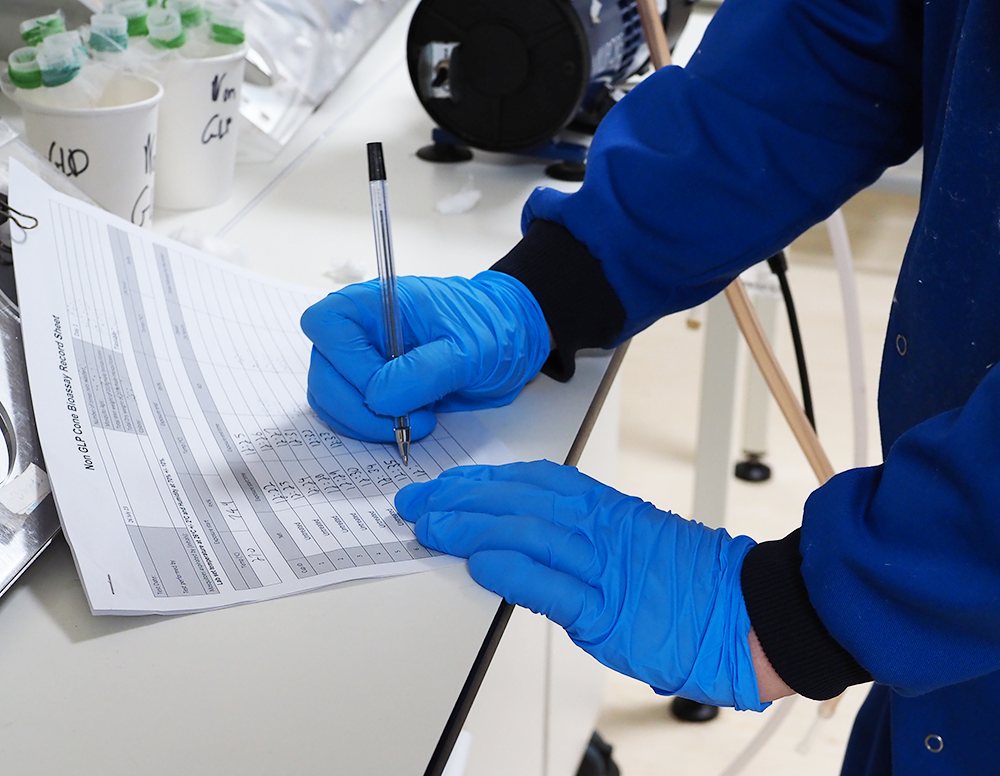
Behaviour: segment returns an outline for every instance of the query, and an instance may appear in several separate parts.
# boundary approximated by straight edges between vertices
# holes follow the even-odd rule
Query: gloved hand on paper
[[[571,468],[542,461],[493,467],[471,466],[448,470],[432,482],[407,485],[396,496],[399,515],[415,523],[416,536],[425,546],[469,559],[469,570],[476,581],[508,600],[545,615],[564,628],[578,645],[609,667],[647,683],[662,694],[674,694],[705,703],[759,711],[767,706],[760,701],[748,640],[750,622],[742,596],[740,573],[744,556],[755,543],[746,536],[732,538],[722,529],[711,529],[622,494]]]
[[[398,283],[405,354],[388,362],[383,351],[382,314],[378,281],[355,284],[331,294],[305,311],[300,324],[314,344],[308,380],[308,400],[319,416],[338,432],[367,441],[393,442],[393,417],[409,414],[413,440],[430,434],[436,423],[434,412],[478,409],[508,404],[538,372],[549,353],[550,336],[545,319],[534,297],[519,281],[498,271],[485,271],[472,278],[400,277]]]

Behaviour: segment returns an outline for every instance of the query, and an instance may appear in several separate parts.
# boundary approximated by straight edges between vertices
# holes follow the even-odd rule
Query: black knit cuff
[[[555,341],[555,348],[541,371],[559,381],[567,381],[575,372],[575,354],[579,349],[595,347],[606,348],[611,346],[624,327],[625,313],[620,301],[605,277],[599,261],[564,227],[551,221],[535,219],[520,242],[491,268],[517,278],[529,289],[539,303]]]
[[[871,675],[838,643],[829,634],[812,605],[801,572],[802,557],[799,548],[800,530],[796,531],[781,540],[762,543],[752,548],[745,558],[741,578],[743,593],[751,622],[766,656],[781,679],[800,695],[816,700],[824,700],[837,696],[851,685],[871,681]]]

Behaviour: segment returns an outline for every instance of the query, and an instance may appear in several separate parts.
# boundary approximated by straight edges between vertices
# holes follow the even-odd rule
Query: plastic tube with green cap
[[[115,4],[112,9],[114,13],[125,16],[127,20],[127,33],[129,37],[140,37],[148,35],[148,17],[149,9],[144,0],[124,0]]]
[[[71,48],[74,52],[80,65],[82,65],[90,59],[90,54],[87,48],[84,44],[80,30],[71,30],[60,33],[57,33],[47,37],[38,45],[39,50],[53,46],[63,47],[65,46]]]
[[[182,25],[185,29],[191,29],[199,26],[204,22],[205,14],[202,5],[201,0],[165,0],[164,7],[175,11],[179,14]]]
[[[149,40],[155,47],[165,49],[178,49],[186,43],[186,34],[178,12],[174,10],[165,8],[154,8],[149,11],[147,22],[149,31]]]
[[[73,80],[80,73],[81,65],[77,52],[73,46],[67,43],[61,43],[45,46],[39,46],[37,50],[37,60],[41,75],[42,85],[49,87],[59,86]]]
[[[88,44],[93,51],[104,53],[117,53],[125,51],[128,46],[128,21],[126,17],[117,13],[98,13],[91,16],[90,34]]]
[[[8,58],[8,72],[11,82],[17,87],[23,89],[33,89],[42,86],[42,75],[37,59],[37,48],[28,46],[14,50]]]
[[[245,41],[244,27],[245,23],[244,12],[240,9],[218,3],[206,4],[209,26],[209,37],[218,43],[232,45],[242,45]]]
[[[45,38],[54,34],[66,31],[64,15],[61,10],[54,13],[26,20],[21,23],[19,28],[22,39],[30,46],[38,45]]]

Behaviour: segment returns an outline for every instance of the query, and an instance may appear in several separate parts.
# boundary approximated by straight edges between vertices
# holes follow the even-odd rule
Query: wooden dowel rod
[[[742,282],[737,278],[724,291],[737,323],[768,386],[820,484],[825,483],[835,472],[812,426],[804,412],[773,352]]]
[[[741,280],[737,277],[724,291],[737,323],[768,386],[808,461],[820,485],[824,484],[835,472],[772,350]],[[668,42],[654,0],[636,0],[642,26],[654,67],[658,69],[671,64]],[[842,695],[822,702],[818,714],[825,719],[832,716]]]
[[[655,69],[672,64],[669,44],[663,26],[662,20],[654,2],[638,1],[637,8],[645,40],[650,51],[650,57]]]
[[[821,485],[835,474],[832,466],[774,354],[764,333],[741,280],[737,277],[724,291],[737,323],[760,370],[769,388]],[[668,41],[654,0],[636,0],[637,8],[654,67],[658,69],[671,63]]]

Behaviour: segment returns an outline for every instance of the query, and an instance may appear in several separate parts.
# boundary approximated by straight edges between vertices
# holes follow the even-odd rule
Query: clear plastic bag
[[[249,0],[246,27],[248,45],[247,73],[243,87],[241,112],[249,125],[241,140],[241,158],[271,158],[284,146],[312,113],[343,79],[403,6],[406,0]]]
[[[245,30],[248,45],[246,77],[241,96],[241,113],[244,120],[241,133],[239,157],[241,161],[266,161],[274,157],[316,109],[339,84],[402,8],[407,0],[224,0],[246,11]],[[143,72],[142,61],[135,61],[143,45],[136,41],[116,64],[134,72]],[[111,9],[112,0],[86,0],[85,7],[94,12]]]

